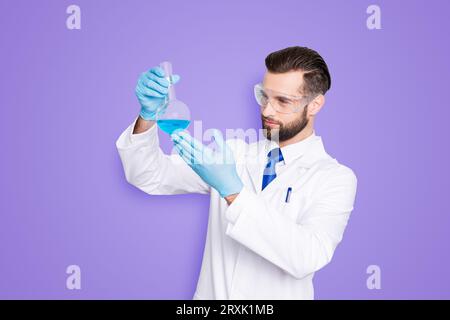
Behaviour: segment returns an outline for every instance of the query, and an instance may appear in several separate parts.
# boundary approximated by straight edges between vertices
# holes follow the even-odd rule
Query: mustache
[[[262,120],[264,121],[268,120],[267,121],[273,122],[277,124],[278,124],[282,125],[281,124],[280,122],[273,119],[267,118],[263,116],[262,115]]]

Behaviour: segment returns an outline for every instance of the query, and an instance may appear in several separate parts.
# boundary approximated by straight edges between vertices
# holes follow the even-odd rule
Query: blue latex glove
[[[182,131],[174,132],[171,136],[180,155],[187,164],[208,184],[219,192],[222,197],[238,193],[242,190],[243,184],[237,173],[235,161],[232,151],[226,144],[219,130],[214,130],[213,136],[218,146],[218,150],[213,150],[192,137],[189,133]]]
[[[136,95],[141,106],[140,116],[145,120],[154,120],[159,107],[164,106],[168,93],[168,89],[170,84],[168,79],[164,77],[164,72],[161,67],[157,66],[141,74],[138,80],[135,91]],[[177,83],[180,79],[180,75],[172,75],[171,80],[171,84]]]

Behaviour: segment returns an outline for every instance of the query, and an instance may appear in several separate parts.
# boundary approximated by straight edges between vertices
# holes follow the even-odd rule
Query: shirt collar
[[[314,141],[321,137],[316,136],[314,129],[312,134],[306,138],[298,142],[281,147],[281,152],[283,156],[284,162],[287,165],[306,154],[306,153]],[[271,140],[266,139],[267,149],[271,150],[280,146],[277,143]]]

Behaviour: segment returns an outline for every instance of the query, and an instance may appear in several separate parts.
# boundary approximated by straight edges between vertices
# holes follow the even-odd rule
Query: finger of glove
[[[155,90],[161,94],[166,95],[168,92],[168,88],[166,87],[164,87],[159,84],[154,80],[149,79],[146,77],[142,79],[141,80],[141,85],[149,89]]]
[[[164,78],[165,74],[164,70],[160,67],[158,66],[156,66],[152,68],[147,72],[155,74],[156,76]]]
[[[185,154],[189,154],[194,159],[192,160],[196,163],[200,163],[200,162],[202,159],[202,155],[201,151],[197,150],[190,144],[185,140],[181,139],[177,139],[179,140],[174,140],[175,145],[179,146],[183,151]]]
[[[175,143],[175,148],[177,149],[178,153],[183,160],[189,165],[192,165],[193,163],[193,156],[188,153],[184,151],[184,150],[179,144]]]
[[[227,164],[234,163],[235,161],[234,157],[233,152],[228,146],[223,138],[222,134],[219,130],[215,129],[214,128],[213,135],[214,139],[218,146],[221,154],[220,160]]]
[[[145,73],[145,75],[146,81],[153,81],[160,85],[161,87],[168,88],[170,84],[169,80],[167,78],[161,77],[153,73],[149,72]]]
[[[159,78],[162,78],[168,81],[164,71],[161,67],[157,66],[148,71],[148,74],[153,74]],[[171,74],[171,83],[174,84],[175,84],[180,81],[181,77],[177,74],[173,74],[172,76]]]
[[[214,139],[221,151],[222,149],[222,152],[225,148],[225,143],[223,139],[222,134],[219,130],[215,129],[214,128],[213,135]]]
[[[192,145],[194,149],[199,151],[202,152],[204,151],[205,147],[201,142],[194,138],[186,131],[179,131],[174,133],[183,140],[187,141],[190,145]]]
[[[148,75],[152,74],[159,78],[160,79],[164,79],[168,82],[169,82],[167,78],[168,78],[164,71],[161,67],[154,67],[147,72]],[[177,74],[172,74],[170,77],[171,82],[172,84],[176,84],[180,79],[181,77]]]
[[[150,83],[156,81],[148,79],[146,73],[142,73],[140,77],[139,78],[136,88],[136,93],[138,93],[152,97],[154,96],[159,97],[163,97],[167,92],[167,88],[164,89],[166,90],[159,90],[157,89],[159,88],[152,84],[149,86]],[[155,95],[154,92],[158,92]],[[154,77],[156,77],[155,74]],[[162,85],[161,88],[163,88]]]
[[[148,88],[142,84],[140,83],[139,83],[136,90],[136,93],[139,98],[152,97],[161,98],[165,98],[167,94],[163,94],[153,89]]]
[[[181,78],[178,74],[172,74],[170,78],[170,82],[164,71],[161,67],[157,66],[149,70],[146,74],[149,79],[153,79],[154,80],[161,85],[165,87],[168,87],[170,83],[175,84],[179,82]]]

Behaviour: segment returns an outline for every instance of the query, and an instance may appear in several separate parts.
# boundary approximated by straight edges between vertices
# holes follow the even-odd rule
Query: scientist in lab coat
[[[217,147],[213,150],[183,131],[171,135],[177,152],[167,155],[160,150],[155,113],[167,94],[169,82],[161,68],[156,67],[141,75],[136,86],[136,94],[141,105],[139,117],[121,134],[116,143],[127,181],[150,195],[164,195],[188,193],[210,194],[210,209],[206,241],[200,275],[193,299],[314,299],[313,277],[315,272],[329,263],[337,246],[342,239],[355,199],[357,180],[353,171],[327,154],[320,136],[316,135],[314,129],[315,118],[325,103],[325,94],[331,86],[331,80],[327,65],[317,51],[304,47],[289,47],[269,54],[265,60],[267,71],[262,82],[253,87],[256,100],[261,107],[261,117],[264,134],[263,139],[249,144],[240,139],[223,139],[219,131],[213,131]],[[173,74],[171,82],[176,83],[181,77]]]

